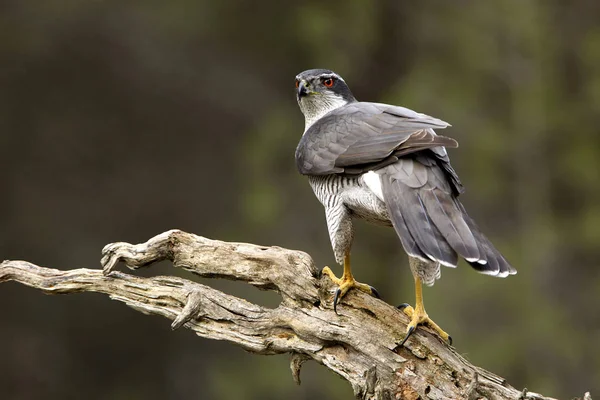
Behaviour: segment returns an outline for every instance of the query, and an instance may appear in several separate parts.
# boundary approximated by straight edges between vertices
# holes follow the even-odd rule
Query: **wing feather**
[[[333,173],[359,173],[389,165],[388,159],[432,148],[455,147],[459,144],[453,139],[436,135],[432,128],[442,129],[450,125],[440,120],[400,107],[375,103],[356,102],[335,109],[316,122],[304,133],[296,151],[296,162],[300,173],[307,175],[325,175]]]
[[[421,129],[416,131],[413,130],[409,131],[386,133],[382,135],[369,137],[359,140],[352,144],[342,153],[338,157],[335,161],[335,166],[342,167],[360,164],[366,164],[380,161],[392,155],[396,156],[408,154],[433,147],[441,146],[450,147],[458,147],[456,140],[447,137],[435,135],[434,131]]]

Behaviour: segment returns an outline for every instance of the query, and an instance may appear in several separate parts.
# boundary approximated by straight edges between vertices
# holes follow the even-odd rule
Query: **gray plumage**
[[[336,260],[341,263],[350,249],[354,234],[351,218],[359,218],[382,225],[393,226],[406,252],[421,261],[412,263],[418,267],[415,273],[429,286],[440,276],[439,264],[455,267],[459,257],[466,259],[475,269],[483,273],[503,277],[516,272],[483,234],[467,214],[458,197],[464,190],[459,178],[451,166],[445,147],[457,147],[457,141],[437,134],[433,130],[449,127],[446,122],[402,107],[357,101],[340,76],[329,70],[309,70],[297,76],[298,102],[306,118],[306,129],[296,150],[296,163],[300,173],[306,175],[317,197],[325,207],[328,228]]]

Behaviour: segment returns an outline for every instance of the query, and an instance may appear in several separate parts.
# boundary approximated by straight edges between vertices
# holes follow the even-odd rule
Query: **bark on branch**
[[[419,328],[402,348],[397,348],[397,342],[403,337],[408,320],[404,313],[383,302],[358,291],[353,291],[344,297],[337,316],[333,311],[331,301],[334,288],[327,277],[321,277],[310,256],[305,253],[281,248],[215,241],[177,230],[172,230],[161,234],[142,244],[114,243],[104,247],[102,262],[104,270],[80,269],[65,271],[40,267],[24,261],[5,261],[0,264],[0,282],[16,281],[52,294],[64,294],[89,291],[103,293],[143,313],[160,315],[173,320],[173,329],[184,326],[205,338],[227,340],[257,354],[291,353],[291,373],[298,384],[302,362],[312,359],[335,371],[350,383],[358,399],[550,399],[532,392],[514,389],[502,378],[471,364],[425,328]],[[266,308],[195,282],[175,277],[140,278],[113,270],[120,261],[133,270],[162,260],[171,260],[174,265],[204,277],[241,280],[262,289],[278,291],[283,300],[276,309]],[[587,392],[583,399],[592,400]]]

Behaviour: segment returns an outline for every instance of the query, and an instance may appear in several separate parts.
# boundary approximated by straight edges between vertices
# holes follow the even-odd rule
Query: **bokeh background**
[[[507,378],[510,384],[561,398],[600,392],[600,27],[600,4],[597,0],[399,1],[322,1],[160,0],[131,1],[9,0],[0,4],[0,259],[21,259],[61,269],[99,268],[100,249],[113,241],[141,242],[167,229],[178,228],[216,239],[282,246],[310,252],[320,266],[333,263],[323,212],[306,181],[295,170],[294,151],[304,127],[294,96],[294,76],[302,70],[319,67],[339,71],[359,99],[400,104],[450,122],[454,126],[443,133],[457,139],[462,146],[449,154],[467,189],[462,199],[473,217],[519,271],[518,275],[502,280],[476,274],[465,264],[443,271],[443,279],[424,293],[428,313],[454,337],[457,350],[473,362]],[[302,386],[293,384],[286,356],[254,356],[231,344],[200,339],[187,330],[172,332],[166,319],[145,316],[101,295],[45,296],[20,284],[0,284],[0,399],[349,399],[353,395],[347,383],[315,362],[304,365]],[[392,230],[359,224],[353,253],[356,277],[375,286],[389,303],[414,302],[413,285],[406,258]],[[240,284],[210,281],[212,286],[263,304],[277,306],[277,296]],[[170,274],[199,279],[161,264],[139,274]]]

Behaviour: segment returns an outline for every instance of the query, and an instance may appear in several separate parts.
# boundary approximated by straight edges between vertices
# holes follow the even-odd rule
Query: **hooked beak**
[[[301,81],[297,89],[297,95],[299,99],[308,95],[309,93],[307,89],[307,86],[305,81]]]

